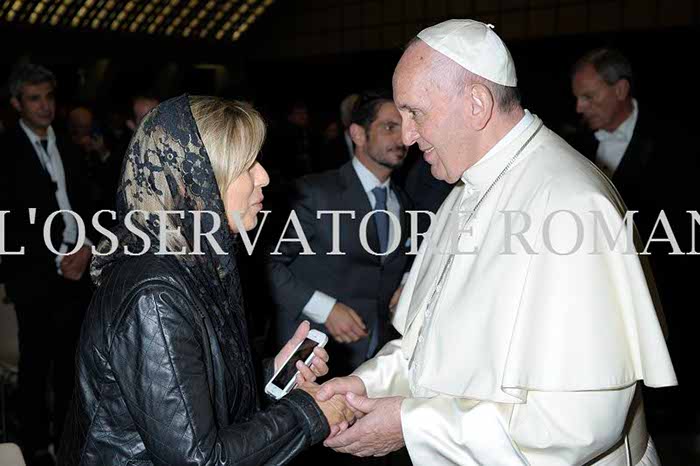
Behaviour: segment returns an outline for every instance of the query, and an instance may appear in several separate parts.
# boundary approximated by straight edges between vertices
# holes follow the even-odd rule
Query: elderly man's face
[[[605,82],[593,65],[588,64],[574,74],[572,81],[572,91],[576,99],[576,112],[581,114],[587,125],[594,131],[601,129],[612,131],[616,129],[617,118],[628,97],[628,93],[621,82],[611,85]]]
[[[431,54],[436,53],[425,44],[420,42],[410,47],[403,55],[395,71],[393,81],[394,99],[402,118],[402,142],[407,146],[417,143],[424,155],[424,159],[431,165],[431,173],[435,178],[452,183],[456,182],[468,167],[464,155],[470,146],[470,135],[465,122],[463,98],[447,86],[442,86],[430,73]]]

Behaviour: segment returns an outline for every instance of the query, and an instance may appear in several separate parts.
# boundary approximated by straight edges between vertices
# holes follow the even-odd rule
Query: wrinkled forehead
[[[597,91],[605,88],[609,86],[602,78],[592,64],[587,64],[575,73],[572,80],[572,87],[575,93]]]
[[[433,60],[435,52],[420,41],[419,43],[411,47],[405,52],[395,70],[393,80],[394,100],[399,110],[405,110],[409,107],[420,107],[426,104],[426,100],[435,97],[437,90],[433,77],[434,65]]]

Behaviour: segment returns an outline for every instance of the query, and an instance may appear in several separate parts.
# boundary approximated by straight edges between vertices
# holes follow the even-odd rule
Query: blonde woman
[[[123,167],[118,197],[119,226],[113,232],[116,237],[102,242],[90,272],[98,287],[84,322],[77,361],[78,376],[72,411],[68,416],[59,460],[65,465],[229,465],[285,464],[304,448],[326,438],[331,426],[352,420],[340,399],[318,405],[310,394],[316,387],[307,384],[262,410],[248,338],[234,251],[238,229],[253,229],[263,198],[262,189],[270,180],[256,159],[266,132],[259,114],[247,104],[208,97],[181,96],[158,105],[141,123],[130,144]],[[310,368],[300,368],[302,381],[310,382],[327,372],[327,352],[318,348]],[[310,330],[305,322],[274,360],[275,369]],[[268,375],[274,366],[267,364]],[[200,234],[214,231],[206,238]]]

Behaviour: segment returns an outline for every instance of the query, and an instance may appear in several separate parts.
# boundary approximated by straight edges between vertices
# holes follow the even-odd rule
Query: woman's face
[[[241,228],[247,231],[255,227],[257,223],[257,214],[263,207],[262,202],[264,197],[261,189],[269,184],[269,177],[266,171],[259,162],[255,162],[248,170],[244,172],[229,185],[224,197],[224,204],[228,221],[231,229],[235,233],[239,233]],[[234,213],[236,213],[238,218],[235,218]]]

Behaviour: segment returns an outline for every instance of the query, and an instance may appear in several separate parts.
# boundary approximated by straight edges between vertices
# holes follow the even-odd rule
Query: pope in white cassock
[[[384,455],[406,445],[414,465],[660,465],[645,425],[639,381],[653,388],[677,384],[656,310],[654,286],[648,282],[638,256],[625,241],[624,206],[610,182],[597,168],[546,127],[540,119],[520,106],[514,64],[506,46],[488,25],[469,20],[451,20],[423,30],[409,46],[396,67],[393,80],[395,102],[402,115],[403,143],[419,145],[434,177],[457,184],[438,212],[419,252],[401,296],[393,322],[403,338],[391,342],[350,376],[327,381],[318,394],[321,399],[345,392],[349,404],[365,416],[325,441],[326,446],[359,456]]]

